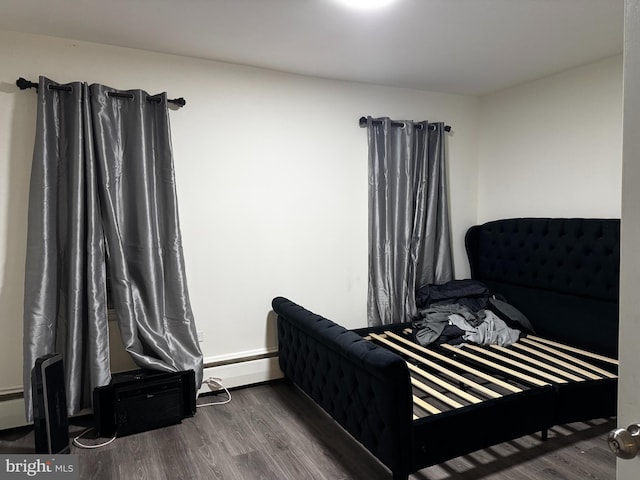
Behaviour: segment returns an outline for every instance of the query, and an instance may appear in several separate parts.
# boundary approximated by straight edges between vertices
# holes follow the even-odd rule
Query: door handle
[[[609,448],[616,456],[622,459],[631,459],[637,456],[640,451],[640,424],[633,424],[625,429],[615,429],[610,432],[609,433],[607,440]]]

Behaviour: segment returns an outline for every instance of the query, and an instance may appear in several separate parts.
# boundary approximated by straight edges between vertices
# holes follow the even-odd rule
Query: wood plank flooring
[[[233,399],[230,404],[199,408],[195,417],[186,419],[181,424],[118,439],[108,446],[96,450],[71,449],[79,458],[81,480],[174,480],[178,479],[271,480],[320,480],[389,480],[391,474],[311,401],[294,387],[284,382],[275,382],[232,391]],[[549,440],[543,443],[537,435],[527,436],[486,449],[422,470],[411,476],[411,480],[615,480],[615,457],[608,450],[605,439],[608,431],[615,427],[615,419],[601,419],[556,427],[549,432]],[[33,433],[31,427],[0,432],[0,453],[33,453]],[[72,433],[78,435],[91,420],[87,418],[73,420]],[[201,403],[215,401],[218,397],[209,396],[199,399]],[[89,433],[86,443],[96,442]]]

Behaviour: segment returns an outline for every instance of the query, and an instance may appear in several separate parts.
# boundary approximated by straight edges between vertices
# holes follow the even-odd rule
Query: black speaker
[[[54,353],[38,358],[31,373],[35,444],[35,453],[56,454],[70,453],[67,407],[64,370],[62,356]]]
[[[179,423],[186,417],[194,415],[196,410],[195,374],[193,370],[178,372],[163,372],[148,370],[136,370],[113,375],[110,385],[95,388],[93,393],[95,429],[100,436],[115,436],[119,437]]]

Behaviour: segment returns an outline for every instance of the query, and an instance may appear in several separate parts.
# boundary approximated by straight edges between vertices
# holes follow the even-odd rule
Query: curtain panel
[[[410,321],[417,313],[415,302],[415,289],[427,284],[445,282],[453,278],[453,265],[449,222],[444,129],[444,124],[407,121],[397,122],[385,117],[376,119],[367,117],[367,126],[369,157],[368,189],[369,205],[368,235],[369,251],[368,293],[367,308],[369,325],[373,326]]]
[[[125,348],[139,367],[167,371],[194,369],[198,388],[202,378],[202,359],[187,287],[178,214],[166,94],[151,97],[142,90],[118,91],[102,85],[75,82],[65,85],[70,91],[50,89],[58,84],[44,77],[39,79],[36,135],[30,185],[24,308],[24,378],[26,417],[32,419],[31,369],[38,357],[55,351],[63,355],[69,416],[91,406],[93,388],[110,383],[109,342],[109,325],[107,320],[106,263],[110,271],[112,299]],[[111,91],[128,98],[110,97]]]

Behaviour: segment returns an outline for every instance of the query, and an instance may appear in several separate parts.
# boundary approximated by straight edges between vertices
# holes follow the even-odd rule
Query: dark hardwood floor
[[[391,478],[389,472],[352,439],[309,399],[287,383],[275,382],[232,391],[233,399],[230,404],[199,408],[195,417],[186,419],[181,424],[118,439],[103,448],[88,450],[73,447],[71,452],[79,455],[80,479],[128,480],[132,479],[173,480],[179,479],[272,480],[328,479],[386,480]],[[615,457],[608,450],[605,439],[608,431],[616,426],[613,419],[601,419],[557,427],[549,431],[549,441],[542,442],[537,435],[524,437],[483,450],[422,470],[411,476],[411,480],[586,480],[615,480]],[[0,432],[0,453],[33,453],[33,433],[30,427]],[[78,435],[91,419],[75,419],[71,433]],[[223,399],[224,395],[200,398],[201,403]],[[89,433],[86,443],[96,442]]]

